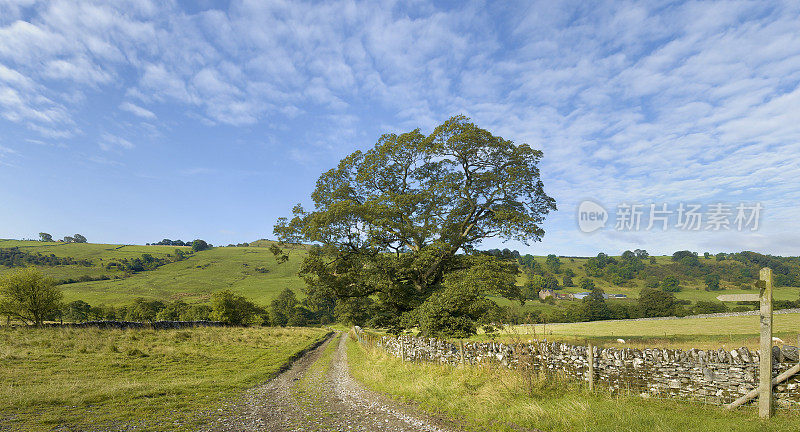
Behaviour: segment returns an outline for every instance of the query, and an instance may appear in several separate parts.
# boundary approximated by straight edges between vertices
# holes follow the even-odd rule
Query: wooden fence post
[[[594,348],[591,340],[588,344],[587,356],[588,366],[588,383],[590,391],[594,391]]]
[[[762,418],[770,418],[773,414],[774,405],[772,387],[772,369],[773,364],[772,359],[772,297],[772,273],[771,269],[766,267],[761,269],[760,274],[760,279],[764,282],[760,294],[760,327],[761,335],[759,376],[760,374],[759,416]]]

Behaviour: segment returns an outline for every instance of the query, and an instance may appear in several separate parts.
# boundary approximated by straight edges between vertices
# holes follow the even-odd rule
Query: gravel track
[[[453,421],[443,418],[431,418],[420,413],[409,405],[401,405],[381,395],[365,389],[351,378],[348,368],[346,346],[347,334],[342,334],[329,340],[296,361],[292,367],[264,385],[248,390],[237,404],[225,412],[207,431],[221,432],[236,431],[384,431],[403,432],[407,431],[452,432],[461,430]],[[335,344],[329,367],[313,366],[319,361],[330,344]]]

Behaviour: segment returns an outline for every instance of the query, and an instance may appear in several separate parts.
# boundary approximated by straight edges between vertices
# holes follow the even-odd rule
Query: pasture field
[[[720,407],[703,405],[675,400],[644,399],[638,396],[615,396],[599,391],[593,393],[576,385],[556,380],[526,377],[515,371],[490,367],[454,367],[445,365],[404,362],[377,350],[367,350],[351,339],[348,343],[348,354],[352,376],[367,387],[404,402],[411,402],[433,415],[443,414],[460,420],[473,429],[511,432],[532,429],[556,432],[620,431],[625,432],[663,432],[686,431],[718,432],[800,431],[800,417],[798,413],[780,412],[768,422],[760,420],[752,407],[729,412]]]
[[[65,301],[82,300],[92,305],[129,305],[137,297],[159,300],[174,300],[181,299],[189,303],[205,303],[215,291],[229,289],[252,300],[258,304],[265,305],[286,287],[293,289],[301,299],[303,282],[296,274],[305,252],[302,247],[286,248],[290,261],[279,265],[273,255],[266,247],[225,247],[196,252],[184,260],[167,264],[150,271],[143,271],[126,277],[122,271],[106,270],[103,266],[113,259],[136,258],[145,253],[161,258],[179,249],[190,252],[192,248],[171,246],[141,246],[47,243],[31,241],[0,240],[0,248],[18,247],[28,252],[92,260],[92,266],[74,265],[49,267],[37,266],[42,272],[57,279],[74,278],[83,275],[95,276],[108,275],[113,279],[60,285]],[[10,269],[0,265],[0,274]]]
[[[326,330],[314,328],[204,328],[177,330],[129,330],[4,328],[0,333],[0,430],[45,431],[60,425],[73,430],[112,429],[124,426],[146,431],[195,430],[241,391],[267,380],[294,355],[324,337]]]
[[[483,340],[494,339],[508,341],[535,339],[543,339],[581,344],[590,340],[599,346],[623,346],[615,340],[619,338],[625,340],[624,346],[641,348],[648,347],[675,348],[724,348],[731,349],[745,346],[752,349],[758,348],[759,334],[759,316],[736,316],[731,317],[688,318],[657,320],[622,320],[509,326],[495,335],[478,334],[472,340]],[[788,343],[796,346],[800,332],[800,312],[790,314],[775,314],[773,322],[773,334]]]

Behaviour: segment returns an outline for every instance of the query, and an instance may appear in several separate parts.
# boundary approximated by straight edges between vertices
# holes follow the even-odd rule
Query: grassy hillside
[[[187,247],[163,246],[128,246],[120,245],[44,243],[33,241],[0,240],[0,248],[17,247],[24,251],[91,261],[91,266],[76,265],[36,266],[43,272],[59,280],[87,275],[93,277],[105,275],[112,279],[61,285],[66,301],[83,300],[93,305],[101,304],[112,305],[130,304],[137,297],[165,300],[182,299],[188,303],[207,301],[213,292],[228,289],[245,296],[260,304],[266,304],[287,286],[300,294],[304,282],[296,275],[304,252],[303,248],[289,249],[289,262],[278,264],[270,251],[263,247],[239,247],[217,248],[195,253],[184,260],[162,265],[154,270],[138,272],[130,275],[118,270],[108,269],[104,266],[113,260],[138,258],[143,254],[150,254],[156,258],[164,258],[178,249],[188,252],[192,250]],[[10,267],[0,266],[0,274],[9,271]]]
[[[301,297],[304,282],[296,275],[306,249],[302,245],[289,250],[289,262],[279,265],[267,247],[274,243],[265,239],[251,242],[249,247],[222,247],[191,254],[184,260],[161,265],[155,269],[131,274],[107,265],[112,261],[133,260],[147,253],[156,259],[173,260],[177,249],[190,254],[190,247],[89,244],[44,243],[35,241],[0,240],[0,249],[16,248],[28,253],[90,261],[90,265],[36,266],[43,272],[58,280],[103,277],[109,279],[60,285],[67,301],[82,299],[93,305],[119,305],[128,304],[138,297],[161,300],[182,299],[188,303],[206,302],[213,292],[228,289],[252,299],[257,303],[265,305],[285,287],[292,289]],[[626,294],[632,302],[648,281],[674,275],[679,278],[682,288],[675,297],[695,303],[700,300],[713,301],[721,292],[705,290],[704,275],[711,271],[722,275],[720,284],[725,293],[753,293],[752,284],[755,280],[741,277],[745,264],[731,260],[720,261],[699,257],[701,267],[687,268],[675,262],[668,256],[656,256],[654,265],[649,259],[644,260],[644,267],[635,278],[617,284],[605,277],[592,277],[595,283],[609,293]],[[589,258],[562,258],[560,272],[553,274],[560,283],[566,270],[573,271],[575,285],[587,275],[586,268]],[[567,301],[560,301],[553,305],[531,300],[523,306],[498,297],[497,302],[504,306],[513,306],[524,314],[557,309]],[[800,287],[776,287],[775,300],[797,300],[800,295]],[[550,272],[544,255],[533,258],[543,270]],[[562,287],[563,292],[580,293],[580,287]],[[526,272],[519,275],[519,285],[525,285]],[[743,280],[749,280],[749,289],[742,289]],[[11,268],[0,265],[0,275]]]
[[[294,355],[324,336],[325,330],[313,328],[208,328],[156,331],[146,330],[52,329],[0,329],[0,430],[23,431],[76,430],[130,430],[151,431],[196,430],[231,399],[245,389],[264,382]]]

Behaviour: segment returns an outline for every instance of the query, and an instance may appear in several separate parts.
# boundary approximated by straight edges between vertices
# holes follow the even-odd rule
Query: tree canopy
[[[523,296],[515,282],[516,264],[475,252],[481,241],[493,237],[524,242],[539,241],[544,234],[541,224],[548,213],[556,208],[554,200],[545,193],[537,165],[543,154],[524,143],[519,145],[478,127],[461,115],[448,120],[426,136],[418,129],[402,134],[384,134],[371,150],[354,152],[319,178],[312,196],[314,208],[308,211],[300,205],[295,206],[292,219],[280,218],[274,231],[281,241],[314,244],[300,269],[310,292],[320,291],[342,303],[370,297],[375,299],[372,324],[386,326],[397,331],[427,322],[454,323],[453,332],[468,333],[475,327],[465,322],[490,313],[481,300],[492,294],[522,300]],[[441,305],[450,304],[443,296],[466,294],[475,299],[468,304],[454,303],[443,313]],[[440,319],[428,320],[425,311],[450,314]],[[443,334],[449,331],[436,324],[431,331]]]
[[[54,318],[58,315],[61,305],[62,294],[52,279],[44,276],[34,268],[27,267],[5,274],[0,280],[0,313],[23,321],[28,324],[41,325],[45,320]]]

